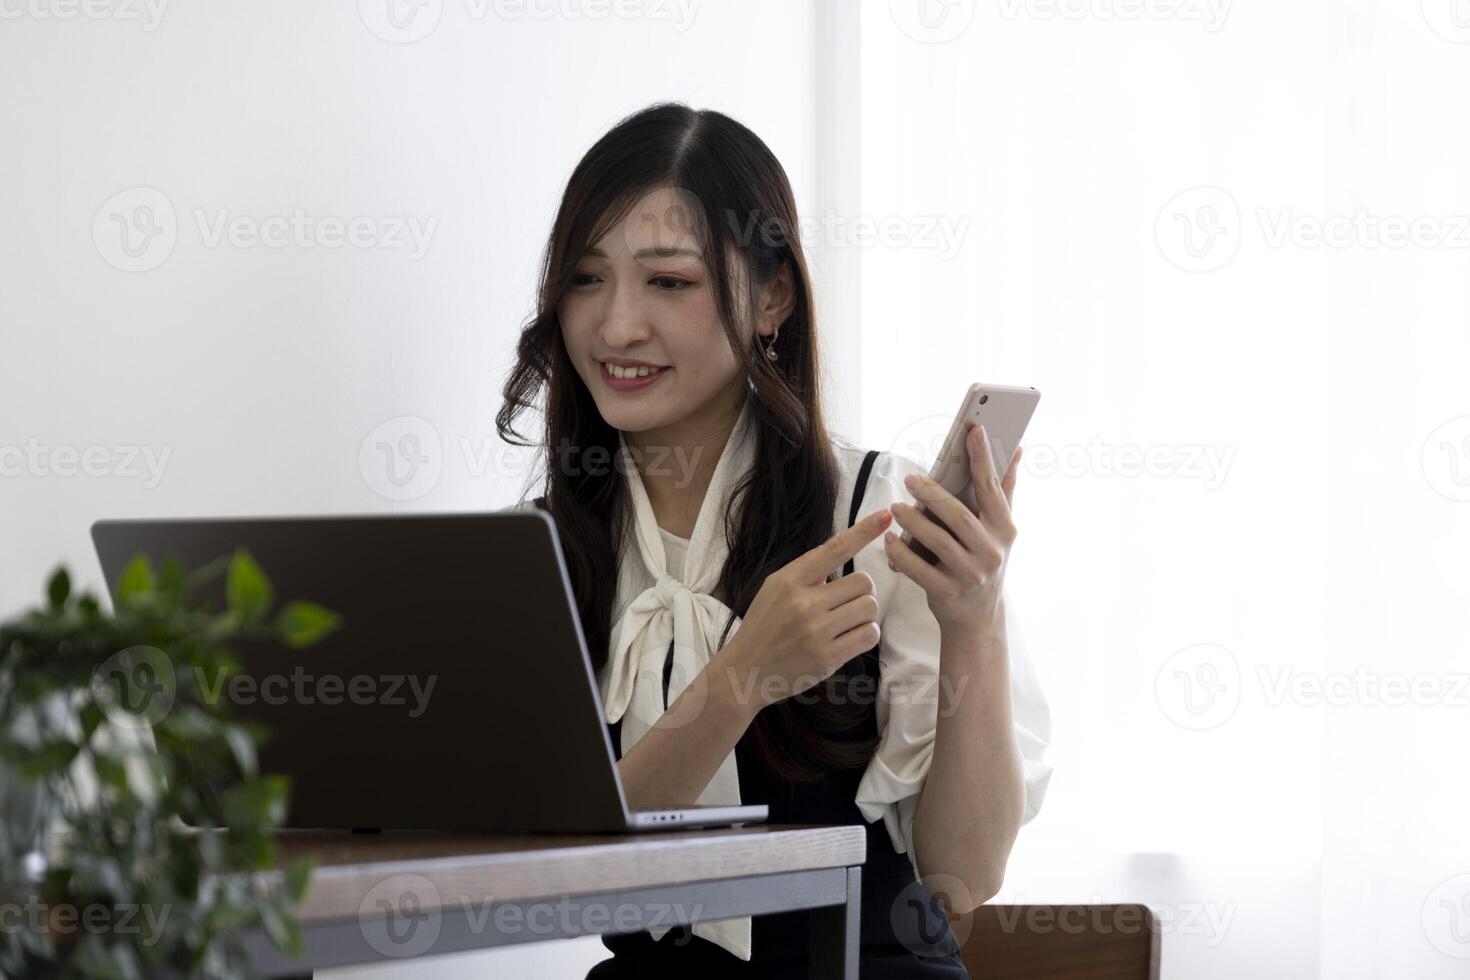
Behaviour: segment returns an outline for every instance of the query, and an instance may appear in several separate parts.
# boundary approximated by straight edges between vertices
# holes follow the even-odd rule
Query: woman
[[[821,411],[813,301],[790,183],[776,158],[753,132],[721,113],[659,103],[622,120],[589,150],[570,177],[545,254],[538,313],[524,329],[497,423],[502,438],[525,446],[513,423],[543,390],[547,476],[537,500],[556,521],[630,805],[637,809],[737,802],[769,804],[771,822],[865,825],[869,842],[862,874],[861,975],[865,977],[966,977],[944,912],[966,912],[997,892],[1017,829],[1037,810],[1049,771],[1040,760],[1049,728],[1046,707],[1001,602],[1004,561],[1015,532],[1009,513],[1020,450],[1000,478],[974,430],[970,444],[979,494],[976,512],[923,479],[923,467],[904,457],[868,452],[829,437]],[[805,977],[805,912],[725,920],[604,938],[614,956],[592,969],[591,978],[671,975]],[[897,538],[905,528],[942,559],[931,567]],[[905,489],[943,524],[907,503]],[[883,553],[864,547],[883,534]]]

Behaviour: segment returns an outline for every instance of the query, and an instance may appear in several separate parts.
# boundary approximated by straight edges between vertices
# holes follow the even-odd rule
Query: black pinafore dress
[[[863,980],[940,980],[969,980],[959,955],[958,945],[946,918],[916,878],[908,856],[895,851],[883,820],[867,823],[854,801],[863,770],[836,771],[815,782],[791,782],[775,774],[754,750],[748,730],[735,747],[742,802],[768,804],[770,824],[864,825],[867,835],[866,861],[861,870],[860,952],[859,973]],[[752,917],[752,959],[746,962],[678,925],[656,942],[648,931],[602,937],[613,957],[594,965],[587,980],[660,977],[697,978],[758,977],[768,980],[805,980],[808,976],[808,912],[804,910]],[[853,490],[848,527],[855,521],[877,450],[866,453]],[[868,690],[877,691],[878,646],[860,656],[864,672],[871,675]],[[876,702],[869,707],[861,735],[877,736]],[[614,751],[620,756],[620,721],[608,725]],[[664,684],[668,684],[672,660],[665,665]],[[852,574],[853,562],[848,560],[842,574]]]

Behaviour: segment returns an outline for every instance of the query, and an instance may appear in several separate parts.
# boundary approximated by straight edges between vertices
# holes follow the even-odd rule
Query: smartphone
[[[965,438],[967,421],[973,419],[985,427],[997,476],[1003,479],[1011,457],[1019,444],[1040,399],[1040,392],[1034,387],[1016,387],[975,383],[968,389],[938,455],[929,472],[929,476],[975,512],[976,506],[969,454]],[[901,540],[930,564],[936,564],[939,558],[904,530]],[[942,527],[944,523],[919,505],[919,509]]]

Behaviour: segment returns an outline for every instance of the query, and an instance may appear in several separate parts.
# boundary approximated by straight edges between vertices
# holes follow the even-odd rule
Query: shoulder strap
[[[854,526],[873,464],[878,454],[878,450],[869,450],[866,454],[858,472],[853,491],[849,514],[848,527]],[[853,574],[854,569],[854,560],[849,558],[844,565],[843,575]]]

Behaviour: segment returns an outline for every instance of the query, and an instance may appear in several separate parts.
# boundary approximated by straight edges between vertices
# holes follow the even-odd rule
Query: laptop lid
[[[343,618],[340,630],[304,651],[258,641],[230,645],[242,671],[233,682],[198,678],[226,702],[232,716],[262,722],[273,734],[260,753],[261,770],[292,777],[288,827],[574,831],[621,830],[630,820],[553,520],[540,510],[468,514],[96,521],[93,539],[110,590],[134,553],[145,553],[156,563],[173,554],[191,569],[245,546],[272,580],[276,601],[313,600]]]

